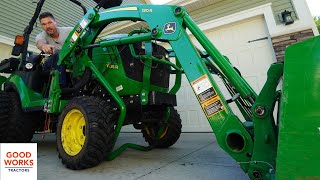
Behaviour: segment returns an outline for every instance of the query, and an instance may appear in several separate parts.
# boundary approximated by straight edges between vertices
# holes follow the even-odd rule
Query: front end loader
[[[244,172],[252,179],[306,179],[319,178],[320,174],[317,163],[320,158],[318,151],[320,134],[319,108],[320,90],[319,82],[320,36],[288,47],[286,51],[285,62],[272,63],[267,73],[268,77],[260,93],[256,93],[225,56],[220,53],[197,26],[183,7],[176,6],[132,5],[119,6],[121,1],[97,1],[97,6],[88,10],[76,0],[70,0],[83,8],[84,14],[67,38],[59,54],[58,66],[64,66],[65,73],[53,68],[46,72],[42,67],[43,55],[27,56],[28,38],[45,0],[40,0],[37,4],[37,9],[22,37],[17,37],[12,55],[20,55],[20,58],[10,58],[0,62],[0,73],[11,73],[9,78],[0,77],[0,83],[3,87],[0,93],[0,142],[30,142],[35,131],[49,131],[57,133],[57,149],[63,164],[69,169],[83,169],[95,166],[106,159],[112,160],[127,148],[131,148],[146,151],[155,148],[168,148],[178,140],[181,132],[181,118],[173,106],[177,105],[176,94],[180,88],[182,74],[186,75],[221,148],[239,163]],[[149,27],[132,31],[127,34],[98,38],[102,30],[108,25],[118,21],[144,21]],[[114,147],[122,127],[129,124],[141,131],[149,147],[128,143],[115,150]],[[212,74],[221,78],[233,98],[226,100]],[[234,101],[245,119],[241,121],[233,112],[228,104]],[[193,45],[186,30],[190,31],[201,45],[205,51],[201,51]],[[279,104],[278,117],[274,118],[273,113],[276,104]],[[176,77],[173,86],[169,85],[170,76]],[[67,84],[60,83],[60,76],[65,76]],[[283,78],[283,87],[280,91],[277,86]],[[165,49],[161,44],[168,44],[172,50]]]

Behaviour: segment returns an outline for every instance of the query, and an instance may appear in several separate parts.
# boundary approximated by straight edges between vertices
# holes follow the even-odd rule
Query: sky
[[[308,5],[312,15],[315,16],[320,16],[320,0],[307,0]]]
[[[320,0],[306,0],[309,7],[312,15],[315,16],[320,16]],[[152,3],[157,4],[163,4],[172,0],[151,0]]]

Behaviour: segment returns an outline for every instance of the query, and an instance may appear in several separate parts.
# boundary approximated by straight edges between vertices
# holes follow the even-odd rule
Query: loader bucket
[[[278,146],[277,157],[276,179],[320,179],[320,94],[320,36],[319,36],[291,46],[286,49],[285,55],[283,87],[281,100],[279,126]]]

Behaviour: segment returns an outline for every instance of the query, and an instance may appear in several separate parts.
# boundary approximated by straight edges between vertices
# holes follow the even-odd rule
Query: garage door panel
[[[229,52],[231,53],[224,53],[224,54],[229,60],[234,67],[236,67],[240,66],[240,63],[237,58],[237,54],[233,52]]]
[[[193,91],[190,86],[185,86],[185,87],[180,89],[182,90],[178,92],[177,95],[178,103],[177,101],[178,106],[193,106],[197,100],[195,96],[194,95]]]
[[[264,85],[267,79],[267,75],[263,74],[265,75],[261,75],[258,80],[259,87],[259,91],[255,91],[257,92],[260,92]]]
[[[252,45],[254,45],[254,48],[263,48],[264,49],[269,46],[269,44],[267,40],[268,39],[263,39],[253,42],[249,43]]]
[[[237,39],[236,40],[241,43],[245,43],[251,40],[258,39],[264,37],[266,37],[267,33],[267,29],[265,28],[265,24],[264,19],[260,18],[256,19],[250,20],[249,21],[245,21],[234,26],[234,27],[236,30]]]
[[[242,51],[244,52],[239,52],[237,57],[238,63],[239,61],[239,66],[237,67],[240,71],[241,73],[244,77],[249,76],[254,76],[256,73],[256,67],[253,58],[253,54],[252,56],[251,51]]]
[[[208,121],[207,121],[203,112],[199,105],[195,109],[195,106],[191,106],[179,107],[178,105],[177,110],[179,113],[182,120],[183,125],[182,127],[182,131],[187,132],[212,132],[212,130],[210,126]]]
[[[207,31],[205,33],[222,54],[226,55],[230,60],[233,65],[239,69],[244,78],[252,87],[257,93],[259,93],[267,78],[266,73],[270,65],[275,62],[274,53],[270,39],[265,39],[254,41],[255,40],[268,37],[268,32],[265,24],[265,20],[261,17],[255,19],[251,19],[237,23],[228,26],[222,27]],[[202,126],[207,125],[210,130],[210,127],[197,101],[193,102],[196,99],[188,82],[184,81],[188,85],[184,87],[190,90],[185,90],[183,96],[179,96],[178,101],[178,110],[185,113],[185,117],[189,120],[183,121],[184,131],[201,131],[198,129],[205,129],[207,128]],[[218,76],[213,76],[215,80],[226,99],[231,98],[230,94],[228,93],[221,80],[216,77]],[[243,120],[243,118],[235,103],[231,103],[230,106],[236,115]],[[191,36],[191,38],[199,48],[201,46],[196,42],[194,37]],[[186,98],[188,93],[192,93],[193,98]],[[179,101],[186,101],[186,105],[183,103],[179,103]],[[202,118],[194,117],[198,115]],[[186,111],[192,112],[187,114]]]
[[[253,53],[253,55],[254,61],[257,66],[259,66],[258,69],[261,69],[271,65],[275,61],[272,61],[273,57],[271,53],[268,50],[268,46],[266,45],[258,47],[260,46],[253,48],[256,50]]]
[[[243,44],[238,46],[234,49],[232,50],[235,50],[237,52],[245,52],[250,51],[251,48],[249,44]]]
[[[231,28],[232,29],[220,30],[219,35],[218,33],[219,39],[218,37],[216,41],[215,37],[218,35],[215,35],[215,33],[210,34],[209,39],[221,49],[225,50],[233,46],[234,46],[234,38],[235,34],[233,29]]]
[[[261,88],[258,77],[254,76],[246,76],[248,77],[244,77],[244,78],[252,88],[254,91],[258,93],[261,89]]]

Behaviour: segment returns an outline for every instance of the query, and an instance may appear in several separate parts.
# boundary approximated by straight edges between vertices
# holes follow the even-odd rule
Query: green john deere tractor
[[[172,146],[179,138],[182,126],[180,116],[174,108],[176,104],[176,94],[180,88],[182,73],[186,75],[195,94],[215,134],[220,147],[239,163],[242,169],[253,179],[306,179],[320,176],[318,167],[320,143],[320,123],[319,119],[320,99],[320,71],[319,67],[320,57],[320,36],[288,47],[286,51],[285,64],[281,62],[273,64],[269,67],[267,80],[259,95],[254,91],[240,74],[232,65],[214,46],[192,20],[184,8],[177,6],[134,5],[119,6],[122,1],[96,0],[97,6],[88,10],[77,0],[69,0],[82,7],[84,14],[67,38],[58,56],[58,68],[44,69],[42,65],[44,54],[33,56],[28,55],[27,50],[30,34],[45,0],[39,0],[34,14],[22,37],[17,35],[12,54],[20,57],[5,59],[0,64],[0,73],[12,73],[8,78],[0,76],[0,138],[1,142],[30,142],[35,131],[49,131],[57,133],[57,147],[62,163],[71,169],[83,169],[95,166],[105,159],[111,160],[127,148],[142,150],[150,150],[154,148],[166,148]],[[149,28],[135,30],[127,34],[110,36],[98,40],[99,33],[110,23],[124,20],[145,22]],[[140,129],[145,139],[149,143],[148,147],[127,143],[114,151],[114,146],[123,125],[133,125],[135,129]],[[226,100],[211,74],[219,75],[233,98]],[[246,121],[240,121],[229,106],[230,102],[235,102]],[[206,51],[199,51],[192,43],[185,29],[192,33]],[[278,117],[274,119],[273,113],[276,102],[279,104]],[[164,49],[158,42],[170,44],[171,50]],[[169,86],[170,75],[175,77],[175,85]],[[283,78],[283,90],[275,89]],[[172,62],[169,57],[176,58]]]

